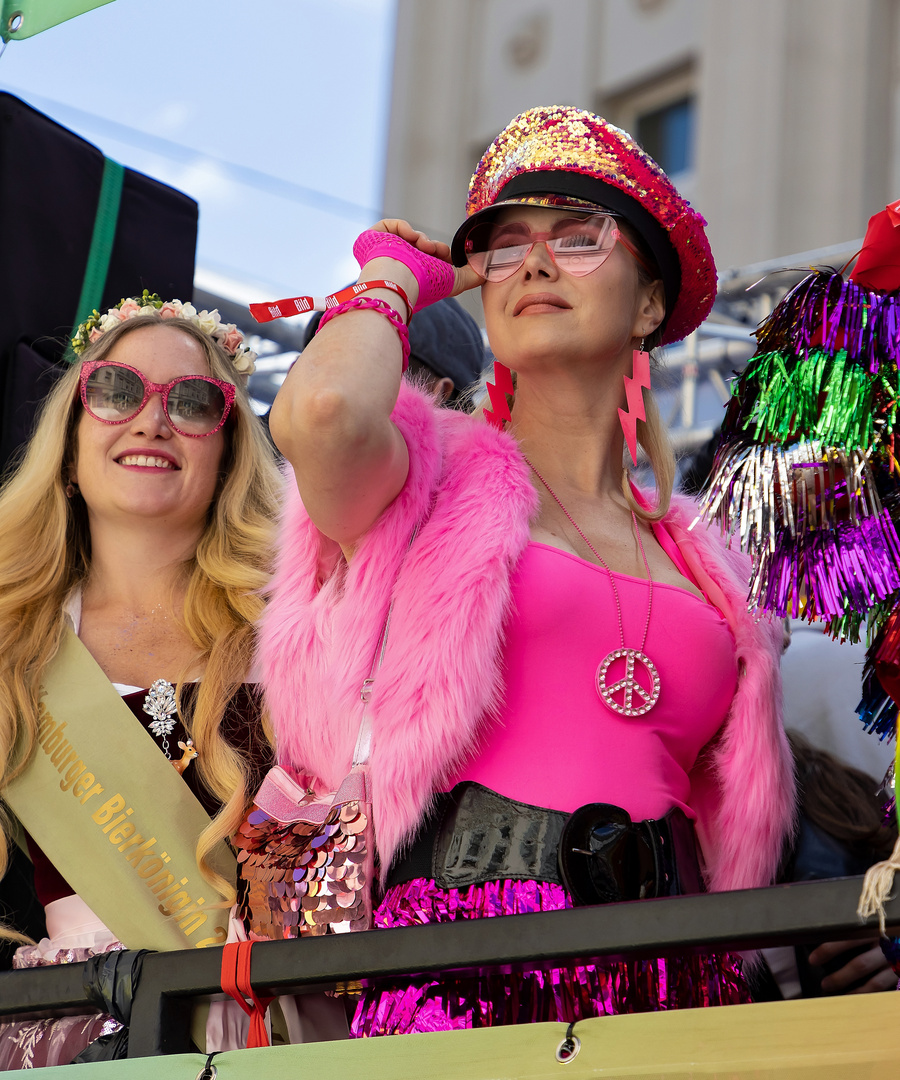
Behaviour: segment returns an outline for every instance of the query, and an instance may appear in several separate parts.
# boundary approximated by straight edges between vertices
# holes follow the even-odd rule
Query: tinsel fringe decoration
[[[757,441],[810,439],[832,445],[869,447],[884,428],[892,428],[897,412],[900,350],[900,296],[871,292],[833,272],[814,271],[788,293],[757,332],[758,349],[739,378],[723,431],[724,439],[747,438]]]
[[[843,349],[832,357],[818,346],[792,365],[793,358],[778,352],[757,355],[748,365],[744,375],[756,389],[752,404],[748,403],[741,425],[754,440],[792,440],[801,435],[833,445],[869,446],[875,439],[879,414],[885,414],[890,427],[896,419],[898,384],[897,369],[874,375],[855,364]]]
[[[814,270],[788,293],[757,332],[758,351],[735,381],[722,432],[722,441],[702,503],[701,516],[715,520],[753,556],[754,568],[749,597],[751,607],[810,621],[826,619],[837,636],[856,635],[873,609],[892,608],[900,597],[900,542],[891,515],[900,468],[893,454],[893,431],[900,399],[900,293],[875,293],[835,272]],[[876,487],[876,473],[887,502],[885,506]]]
[[[900,610],[894,608],[887,617],[874,639],[870,641],[863,670],[862,681],[862,698],[856,710],[866,732],[877,735],[881,741],[895,737],[897,729],[898,707],[877,676],[877,665],[884,665],[900,671]]]
[[[883,688],[875,673],[874,667],[868,657],[863,669],[862,696],[856,710],[866,732],[877,736],[881,740],[890,739],[896,736],[898,712],[898,706]]]
[[[776,352],[803,359],[818,346],[831,356],[844,349],[849,360],[873,375],[884,369],[897,370],[900,359],[900,299],[896,293],[879,294],[866,289],[834,272],[815,270],[785,296],[756,334],[760,353]]]
[[[889,514],[881,507],[866,452],[855,448],[847,452],[811,440],[784,448],[775,444],[725,443],[717,455],[709,485],[701,499],[701,515],[718,521],[729,536],[737,535],[741,548],[755,554],[749,597],[750,606],[797,618],[813,619],[844,617],[850,612],[865,614],[875,603],[891,599],[900,588],[900,542]]]
[[[848,641],[855,644],[862,640],[862,632],[864,625],[867,649],[875,641],[895,609],[896,604],[900,601],[900,596],[894,595],[884,601],[876,602],[866,614],[853,611],[829,620],[825,628],[827,633],[839,642]]]

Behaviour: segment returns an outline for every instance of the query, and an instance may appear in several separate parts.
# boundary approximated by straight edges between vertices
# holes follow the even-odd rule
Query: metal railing
[[[297,994],[332,989],[340,984],[358,980],[365,982],[443,971],[519,970],[601,958],[643,958],[703,951],[752,949],[778,945],[854,939],[872,935],[875,922],[863,923],[854,915],[862,878],[788,884],[765,889],[651,900],[570,910],[260,944],[254,947],[252,984],[260,993]],[[221,948],[209,949],[146,955],[132,1014],[129,1041],[129,1057],[182,1053],[189,1049],[190,1002],[220,995]],[[2,973],[0,977],[0,1017],[32,1018],[87,1011],[81,964]],[[900,898],[887,903],[888,925],[900,927]]]

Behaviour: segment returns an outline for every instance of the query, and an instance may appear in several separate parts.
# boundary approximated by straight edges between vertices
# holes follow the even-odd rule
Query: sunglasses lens
[[[584,216],[565,218],[549,233],[533,233],[525,223],[516,222],[500,226],[490,222],[480,223],[473,228],[466,240],[466,254],[468,262],[479,275],[490,281],[504,281],[513,275],[523,264],[535,242],[542,240],[546,242],[560,268],[574,276],[584,276],[596,270],[609,256],[619,235],[614,219],[604,214],[591,214]]]
[[[561,268],[573,276],[584,276],[594,271],[607,259],[612,250],[620,233],[611,218],[597,215],[574,222],[562,235],[548,241],[548,245]]]
[[[203,378],[191,378],[179,381],[169,390],[167,401],[168,414],[174,426],[184,434],[193,435],[207,434],[217,428],[225,414],[226,402],[224,393],[215,383]]]
[[[475,225],[466,240],[466,253],[467,261],[480,276],[491,281],[502,281],[511,276],[522,264],[527,256],[531,243],[527,230],[518,227],[513,231],[497,227],[492,221]]]
[[[90,374],[85,384],[85,403],[89,412],[97,418],[105,421],[118,422],[128,419],[139,411],[144,395],[143,383],[136,373],[117,365],[111,365],[98,368]]]

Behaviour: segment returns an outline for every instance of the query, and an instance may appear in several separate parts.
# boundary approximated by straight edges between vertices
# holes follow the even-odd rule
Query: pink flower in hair
[[[141,306],[135,299],[127,299],[118,310],[122,320],[126,319],[135,315],[140,311]]]
[[[96,326],[89,332],[89,341],[92,343],[102,336],[103,336],[103,331],[98,327],[100,326]]]
[[[165,302],[159,310],[160,316],[164,319],[178,318],[181,315],[179,310],[172,302]]]
[[[226,331],[223,337],[219,339],[225,351],[231,355],[235,355],[237,351],[243,343],[243,334],[233,324],[229,324],[223,328]]]

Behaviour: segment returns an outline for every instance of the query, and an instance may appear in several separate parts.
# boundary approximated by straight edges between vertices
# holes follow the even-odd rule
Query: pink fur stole
[[[435,408],[429,399],[404,384],[392,418],[413,450],[408,481],[345,565],[337,545],[319,532],[306,514],[289,470],[281,543],[269,604],[260,628],[260,659],[280,762],[335,787],[350,766],[361,715],[360,688],[369,674],[390,601],[394,601],[384,662],[376,677],[369,706],[373,735],[370,770],[379,853],[383,870],[416,829],[431,800],[477,746],[483,725],[495,714],[503,691],[501,664],[503,625],[510,608],[510,573],[529,539],[529,524],[539,500],[514,439],[464,415]],[[688,533],[693,509],[681,500],[665,520],[700,583],[714,581],[726,598],[742,672],[729,719],[693,773],[697,823],[712,889],[751,887],[771,881],[792,819],[793,779],[780,720],[779,642],[768,622],[755,622],[746,611],[747,559],[724,549],[720,538],[701,528]]]

